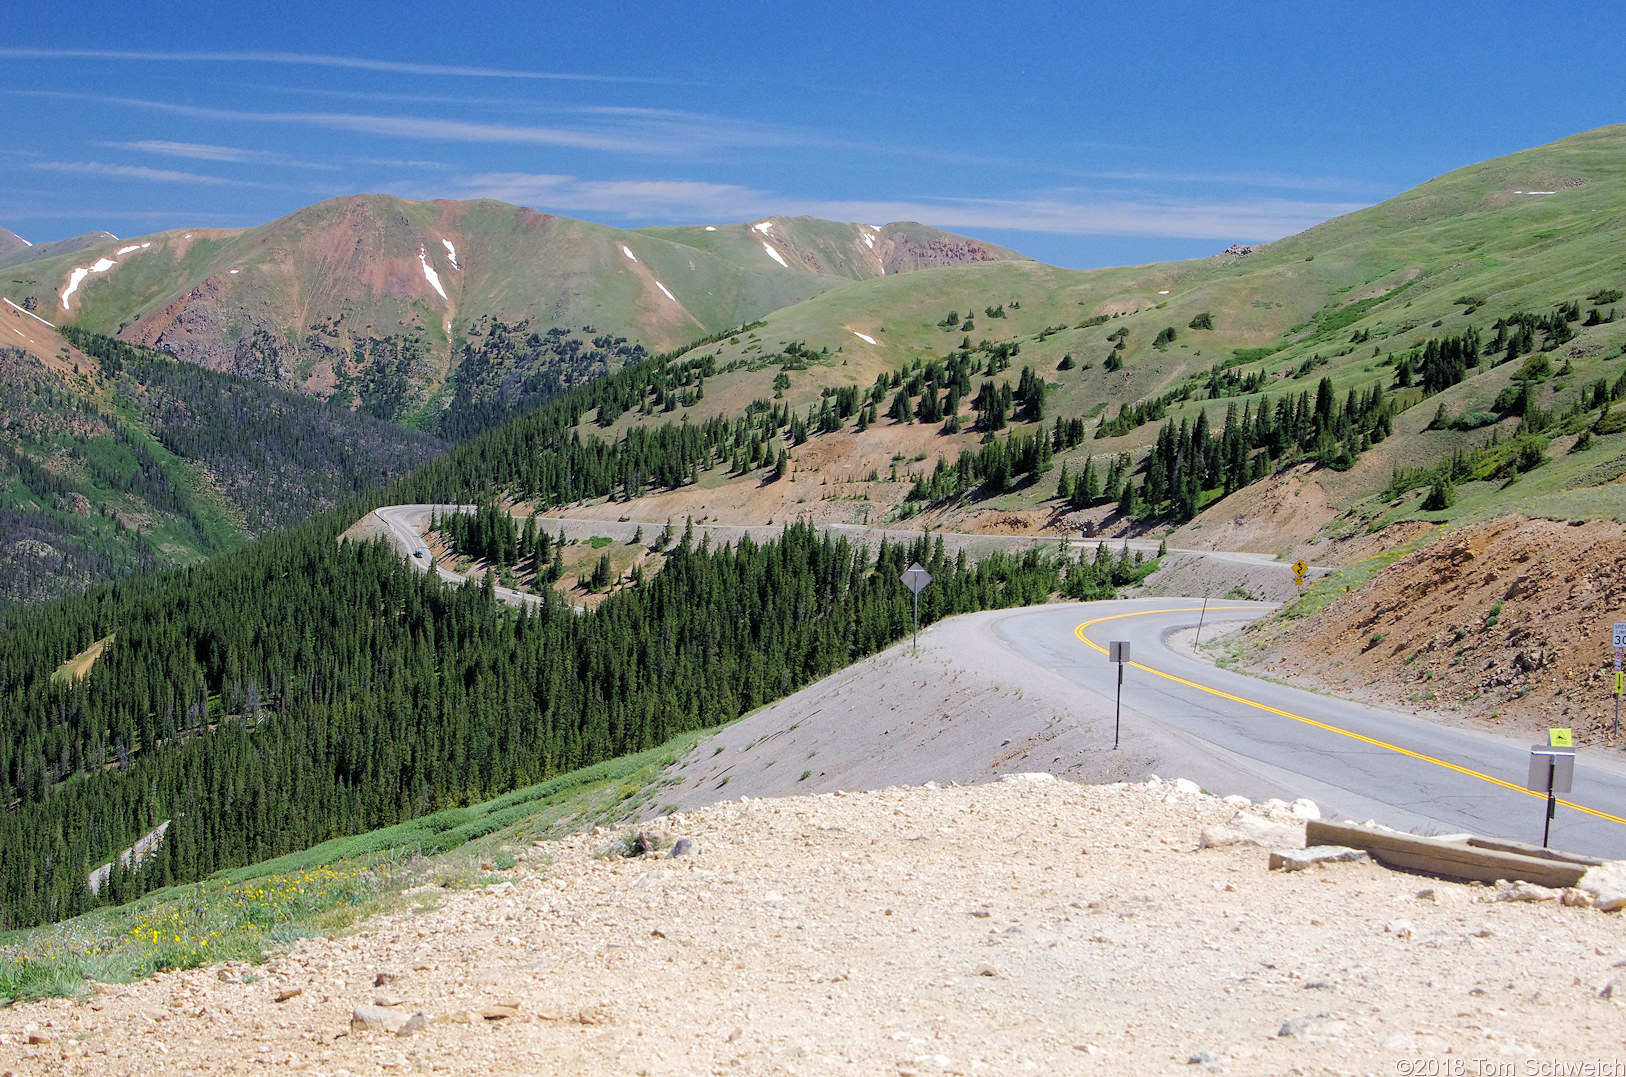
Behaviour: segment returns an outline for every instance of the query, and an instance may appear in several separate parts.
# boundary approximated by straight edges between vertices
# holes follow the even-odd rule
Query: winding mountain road
[[[1540,843],[1546,800],[1524,790],[1530,744],[1488,733],[1449,726],[1226,671],[1169,642],[1171,634],[1198,623],[1200,601],[1173,599],[1138,600],[1037,608],[995,621],[990,630],[1023,655],[1110,701],[1116,688],[1116,673],[1106,655],[1110,640],[1129,641],[1132,660],[1125,672],[1123,738],[1127,743],[1146,722],[1180,734],[1200,748],[1182,762],[1182,775],[1217,791],[1230,791],[1245,774],[1283,791],[1277,795],[1306,796],[1342,815],[1424,833],[1467,832]],[[1608,750],[1580,748],[1572,793],[1561,798],[1552,827],[1551,846],[1611,858],[1626,858],[1626,767]],[[1206,623],[1254,619],[1270,611],[1269,605],[1210,603]]]
[[[1332,813],[1422,833],[1470,832],[1539,844],[1542,836],[1545,800],[1524,790],[1530,744],[1491,733],[1450,726],[1220,669],[1169,639],[1204,618],[1209,625],[1251,620],[1270,612],[1272,605],[1211,600],[1203,614],[1201,599],[1162,598],[1050,605],[1001,613],[984,630],[1032,664],[1066,679],[1091,698],[1080,698],[1078,709],[1112,713],[1117,671],[1107,659],[1106,646],[1112,639],[1130,642],[1132,660],[1124,672],[1122,738],[1126,748],[1144,731],[1155,731],[1160,746],[1182,745],[1167,777],[1184,776],[1217,791],[1310,798]],[[1551,831],[1552,847],[1612,858],[1626,858],[1626,762],[1604,749],[1579,749],[1573,793],[1562,798]],[[403,556],[426,572],[431,566],[422,533],[432,512],[458,511],[462,506],[405,505],[374,510]],[[612,534],[638,524],[549,519],[547,525]],[[1191,551],[1212,558],[1289,569],[1267,554]],[[538,601],[537,597],[498,587],[498,597],[511,604]],[[950,543],[985,544],[990,536],[944,535]],[[746,530],[725,525],[712,528],[723,542]],[[469,580],[435,565],[442,578],[461,584]],[[913,533],[893,531],[889,538],[913,537]]]

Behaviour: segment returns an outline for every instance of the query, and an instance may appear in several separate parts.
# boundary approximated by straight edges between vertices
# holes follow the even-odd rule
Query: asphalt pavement
[[[1223,670],[1165,641],[1172,632],[1197,624],[1202,600],[1143,600],[1036,608],[998,621],[993,631],[1024,655],[1110,701],[1116,690],[1116,671],[1104,651],[1112,640],[1129,641],[1131,664],[1125,669],[1121,738],[1127,742],[1151,724],[1187,739],[1199,749],[1181,760],[1181,774],[1218,793],[1279,789],[1278,796],[1313,798],[1327,815],[1378,823],[1418,833],[1470,833],[1540,843],[1546,800],[1525,791],[1531,743],[1439,723]],[[1562,797],[1551,827],[1551,847],[1610,858],[1626,858],[1626,770],[1616,752],[1601,748],[1578,748],[1573,792]],[[1255,619],[1270,611],[1269,605],[1212,601],[1206,616],[1208,624]]]

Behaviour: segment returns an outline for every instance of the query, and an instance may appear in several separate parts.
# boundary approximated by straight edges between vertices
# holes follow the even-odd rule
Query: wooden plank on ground
[[[1378,861],[1392,867],[1451,878],[1492,883],[1498,880],[1523,881],[1550,887],[1576,886],[1588,865],[1555,860],[1515,852],[1477,848],[1465,842],[1441,840],[1356,824],[1311,820],[1306,825],[1306,842],[1310,845],[1340,845],[1367,850]]]
[[[1531,844],[1505,839],[1492,839],[1475,836],[1468,839],[1467,844],[1473,847],[1504,852],[1516,853],[1539,858],[1590,866],[1597,866],[1607,862],[1602,859],[1583,855],[1552,850]]]

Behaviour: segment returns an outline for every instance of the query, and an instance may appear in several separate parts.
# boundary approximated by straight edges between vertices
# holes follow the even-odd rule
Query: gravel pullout
[[[1432,1073],[1469,1059],[1507,1067],[1462,1073],[1584,1072],[1526,1067],[1621,1058],[1619,998],[1626,997],[1626,942],[1618,915],[1546,902],[1493,901],[1499,890],[1434,882],[1359,863],[1270,873],[1265,849],[1238,845],[1199,849],[1201,830],[1232,820],[1234,806],[1175,783],[1101,787],[1017,776],[974,788],[905,789],[724,804],[665,822],[667,834],[694,842],[683,858],[602,856],[613,835],[586,835],[532,849],[506,881],[481,891],[414,891],[426,908],[374,920],[354,938],[304,940],[256,970],[241,966],[164,975],[134,986],[96,986],[90,1002],[35,1003],[0,1012],[0,1068],[21,1077],[49,1074],[471,1074],[1103,1074],[1225,1072],[1236,1073]]]

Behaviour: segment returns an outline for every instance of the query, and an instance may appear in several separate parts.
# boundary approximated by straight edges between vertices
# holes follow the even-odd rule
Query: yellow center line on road
[[[1131,660],[1127,665],[1203,692],[1264,711],[1493,784],[1509,790],[1545,800],[1545,795],[1482,772],[1418,752],[1198,683]],[[1187,607],[1137,611],[1106,616],[1082,623],[1075,628],[1074,634],[1081,642],[1103,654],[1108,650],[1085,636],[1085,629],[1110,620],[1167,613],[1197,612],[1199,607]],[[1615,823],[1626,825],[1626,818],[1557,797],[1557,804]],[[1208,606],[1208,612],[1243,609],[1270,608],[1254,605],[1236,606]]]

